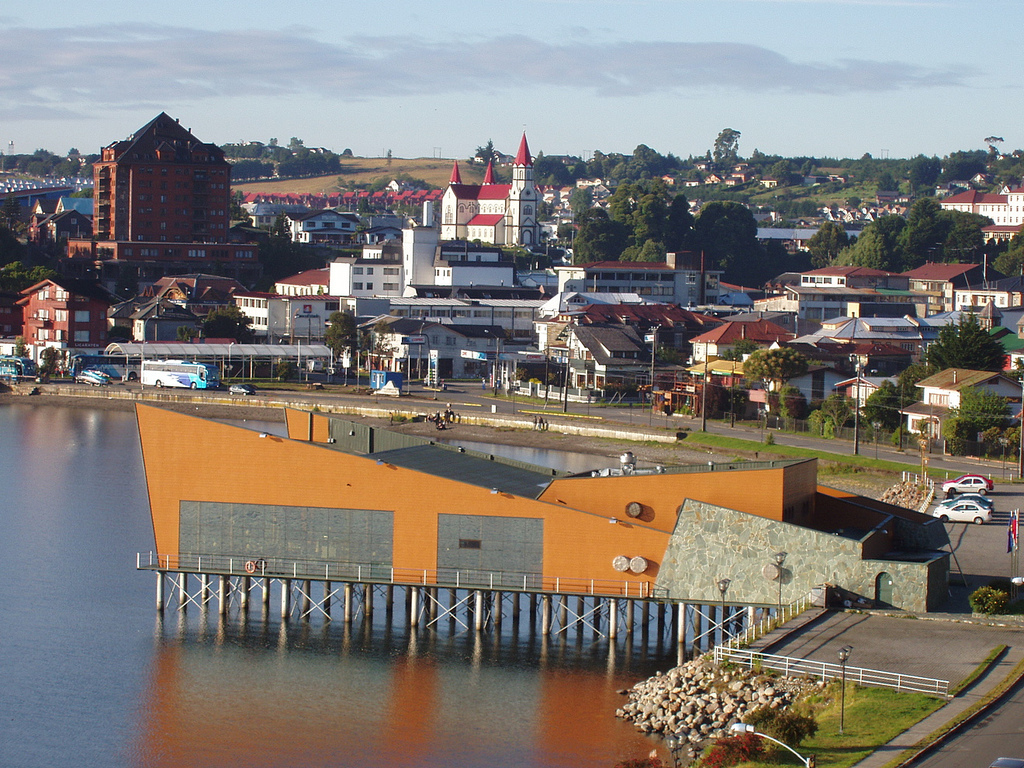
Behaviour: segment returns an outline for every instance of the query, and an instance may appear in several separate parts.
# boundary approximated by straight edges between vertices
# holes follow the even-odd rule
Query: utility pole
[[[702,384],[701,411],[701,431],[706,432],[707,417],[706,414],[707,391],[708,385],[708,362],[707,354],[705,354],[704,368]]]
[[[656,353],[657,332],[661,326],[656,324],[649,331],[648,338],[651,344],[650,388],[650,408],[649,425],[653,425],[654,397],[654,377]]]
[[[859,455],[859,422],[860,394],[861,390],[860,383],[861,366],[859,357],[855,365],[855,409],[854,416],[855,420],[854,429],[854,455]]]

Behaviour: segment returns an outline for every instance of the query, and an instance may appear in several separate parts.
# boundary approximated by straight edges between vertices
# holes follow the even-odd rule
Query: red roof
[[[513,165],[520,166],[532,166],[532,158],[528,146],[525,132],[524,132],[518,152]]]
[[[936,280],[950,280],[963,274],[979,266],[974,264],[959,264],[953,263],[949,264],[930,262],[901,274],[904,276],[917,279]]]
[[[484,185],[491,185],[495,183],[493,171],[493,163],[489,161],[486,169],[485,176],[483,182]]]
[[[460,184],[462,183],[457,160],[453,161],[453,168],[452,173],[450,179],[450,184]]]
[[[466,184],[453,184],[449,185],[457,199],[475,199],[502,200],[507,198],[511,189],[511,185],[505,184],[491,184],[486,186]]]
[[[896,274],[887,271],[856,266],[832,266],[800,273],[804,275],[834,275],[857,276],[883,276]]]
[[[611,261],[601,261],[575,265],[569,268],[577,269],[581,268],[586,269],[627,269],[631,270],[644,269],[653,269],[662,270],[669,269],[668,264],[664,262],[633,262]]]
[[[478,214],[470,219],[466,226],[495,226],[504,218],[504,214]]]
[[[774,323],[764,320],[749,322],[730,321],[692,339],[691,343],[704,343],[731,344],[743,339],[748,339],[755,342],[764,343],[793,339],[794,334]]]
[[[960,204],[978,204],[982,203],[997,204],[1005,204],[1008,196],[994,193],[984,193],[973,190],[964,192],[945,198],[940,202],[944,205],[949,203]]]

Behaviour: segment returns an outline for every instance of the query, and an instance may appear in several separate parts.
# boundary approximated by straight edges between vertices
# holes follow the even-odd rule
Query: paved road
[[[975,722],[960,735],[946,744],[942,749],[914,764],[922,768],[962,768],[966,766],[987,767],[998,757],[1015,757],[1024,759],[1024,705],[1024,683],[1016,687],[1009,698],[998,710]]]

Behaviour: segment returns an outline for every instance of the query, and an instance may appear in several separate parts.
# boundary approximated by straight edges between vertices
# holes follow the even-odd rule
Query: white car
[[[939,504],[933,509],[931,514],[944,522],[965,522],[979,524],[990,522],[992,518],[992,509],[973,500],[958,499],[954,504]]]
[[[958,494],[971,493],[985,494],[992,491],[994,486],[991,480],[981,475],[975,474],[967,474],[952,480],[947,481],[942,484],[942,491],[948,498]]]

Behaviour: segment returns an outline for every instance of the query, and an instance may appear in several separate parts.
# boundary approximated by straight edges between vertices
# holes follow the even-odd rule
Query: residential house
[[[416,378],[426,377],[431,356],[437,358],[437,376],[441,379],[471,379],[490,377],[504,339],[503,331],[496,326],[465,324],[454,324],[388,316],[382,316],[365,323],[362,327],[374,333],[374,351],[370,354],[373,369],[404,372]]]
[[[339,247],[355,244],[359,218],[356,214],[342,213],[332,209],[326,209],[312,212],[288,214],[287,218],[293,242],[305,244]]]
[[[639,262],[601,262],[555,267],[559,277],[559,292],[635,293],[655,301],[679,304],[685,306],[717,304],[720,291],[721,270],[707,269],[702,254],[689,252],[667,253],[666,262],[655,263]]]
[[[1020,276],[1013,276],[999,279],[976,283],[967,287],[954,289],[954,309],[960,311],[977,312],[990,303],[1001,309],[1024,306],[1024,279]]]
[[[928,314],[951,311],[958,308],[955,301],[955,291],[967,289],[972,285],[985,284],[990,279],[999,279],[1004,276],[995,270],[984,265],[972,264],[952,264],[928,262],[920,267],[901,273],[909,279],[909,290],[929,295]]]
[[[32,357],[38,361],[43,348],[52,347],[63,350],[79,350],[103,348],[107,343],[107,314],[109,307],[115,303],[114,297],[97,282],[60,277],[41,281],[23,290],[17,303],[22,309],[24,320],[23,335]]]
[[[843,316],[870,317],[901,317],[909,314],[923,317],[927,310],[929,296],[909,290],[909,278],[903,275],[861,267],[828,267],[801,273],[798,286],[780,281],[781,294],[755,302],[755,309],[766,311],[784,311],[795,312],[805,328],[818,325],[823,321]]]
[[[1021,399],[1021,383],[1002,372],[980,371],[950,368],[919,381],[916,386],[922,390],[922,401],[903,408],[902,412],[906,417],[908,430],[925,434],[934,440],[942,436],[941,427],[950,409],[959,407],[963,390],[969,387],[977,388],[1019,403]]]
[[[274,285],[274,290],[278,295],[295,296],[304,296],[330,293],[330,268],[321,268],[319,269],[307,270],[292,276],[278,280]]]
[[[736,322],[728,321],[690,340],[693,351],[693,360],[695,363],[727,356],[740,341],[752,342],[760,348],[768,348],[772,346],[779,346],[793,338],[794,334],[776,324],[766,320],[755,320],[748,322]]]
[[[23,308],[18,302],[20,294],[16,292],[0,290],[0,338],[12,338],[22,335],[23,329]]]
[[[569,364],[569,388],[595,390],[618,384],[632,384],[643,378],[650,368],[650,347],[635,328],[627,326],[617,327],[585,326],[569,323],[549,350],[551,359]]]

